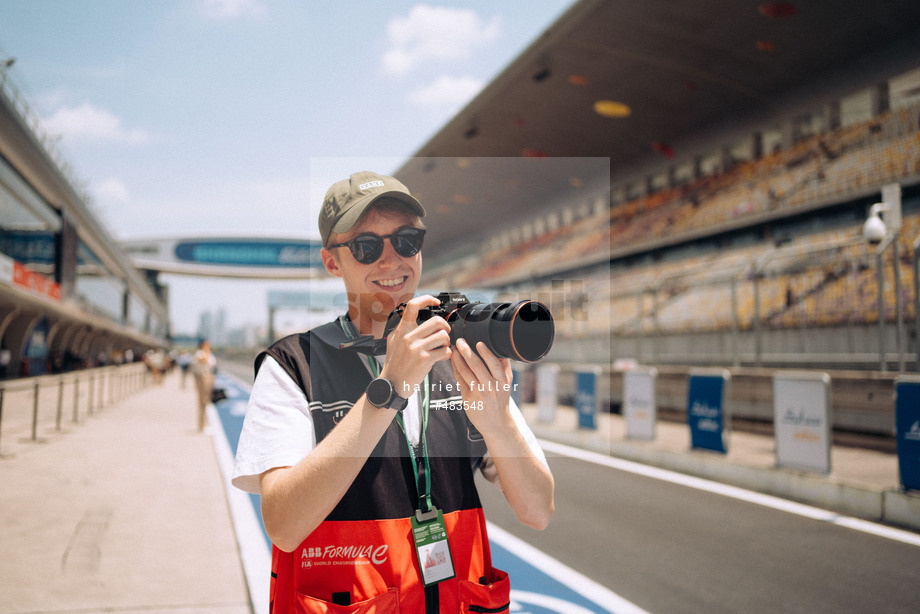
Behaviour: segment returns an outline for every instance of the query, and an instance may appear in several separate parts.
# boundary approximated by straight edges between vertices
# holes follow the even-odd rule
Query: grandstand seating
[[[781,217],[846,200],[893,182],[916,179],[920,172],[920,103],[884,113],[872,119],[813,136],[754,160],[734,163],[728,169],[611,206],[608,216],[586,217],[521,243],[482,254],[475,264],[430,283],[455,287],[500,287],[541,277],[541,273],[558,270],[559,263],[574,263],[593,256],[600,262],[614,247],[618,253],[641,250],[661,237],[678,239],[699,234],[703,229],[715,235],[725,229],[774,217]],[[824,232],[796,239],[779,248],[767,243],[675,260],[601,272],[583,281],[591,301],[587,322],[558,320],[558,335],[579,337],[613,333],[691,332],[753,328],[758,312],[761,326],[777,329],[877,322],[878,283],[874,248],[858,241],[859,226]],[[913,279],[911,242],[920,235],[920,214],[906,214],[899,238],[904,317],[913,317],[911,300]],[[884,254],[886,320],[894,319],[895,306],[891,250]],[[774,260],[765,270],[756,271],[759,262]],[[549,292],[549,285],[536,285],[535,293]]]

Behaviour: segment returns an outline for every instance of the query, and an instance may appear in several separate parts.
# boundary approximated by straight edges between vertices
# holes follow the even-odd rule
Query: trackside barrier
[[[657,369],[638,367],[623,373],[623,384],[624,388],[622,410],[626,426],[626,438],[653,441],[656,436],[657,413],[656,390]]]
[[[42,421],[41,408],[48,405],[47,394],[54,393],[54,431],[61,433],[68,387],[70,396],[71,422],[77,424],[80,419],[81,398],[85,395],[84,409],[87,416],[147,386],[148,374],[146,366],[140,362],[127,365],[111,366],[75,371],[57,375],[46,375],[34,377],[0,381],[0,458],[9,457],[4,451],[3,434],[10,435],[11,428],[17,432],[28,433],[28,437],[20,439],[26,442],[40,442],[39,425]],[[32,407],[27,418],[23,410],[30,402]]]
[[[898,461],[901,487],[906,490],[920,490],[920,377],[907,375],[899,376],[896,385],[896,403],[895,414]]]
[[[831,472],[831,429],[830,376],[825,373],[790,373],[778,373],[774,378],[774,424],[777,466],[827,474]]]
[[[687,418],[690,431],[692,448],[716,451],[725,454],[728,450],[728,438],[729,414],[724,404],[724,400],[727,396],[727,388],[731,376],[727,370],[692,370],[689,377],[687,403]]]
[[[576,369],[576,387],[575,404],[578,415],[578,425],[580,429],[587,429],[594,430],[598,427],[596,418],[599,406],[598,387],[598,381],[602,371],[600,367],[594,366],[581,366]]]
[[[757,395],[758,402],[770,404],[774,433],[775,467],[828,475],[831,471],[831,453],[836,412],[831,410],[832,390],[853,395],[829,373],[806,371],[779,371],[771,374],[769,393]],[[727,453],[733,411],[730,404],[732,374],[726,369],[689,369],[685,383],[686,396],[671,395],[671,400],[684,403],[686,420],[689,428],[691,448]],[[610,387],[620,399],[626,439],[653,441],[657,438],[657,421],[660,403],[661,371],[657,368],[635,366],[622,371],[622,381],[610,377]],[[902,489],[920,491],[920,375],[900,375],[895,381],[896,403],[892,415],[898,424],[890,432],[896,436]],[[533,374],[536,385],[532,399],[536,404],[538,423],[555,423],[560,399],[567,395],[560,389],[574,382],[577,429],[591,428],[583,420],[593,418],[592,412],[578,407],[596,407],[583,392],[577,378],[584,368],[545,363],[525,372]],[[596,382],[603,369],[592,365],[590,370]],[[869,385],[867,389],[870,395],[879,388]],[[674,387],[673,379],[664,386]],[[567,377],[559,377],[564,369]],[[569,372],[575,376],[569,381]]]

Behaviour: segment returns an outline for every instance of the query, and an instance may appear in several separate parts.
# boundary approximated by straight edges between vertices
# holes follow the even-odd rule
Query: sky
[[[315,220],[328,185],[360,169],[392,174],[567,9],[573,0],[370,1],[363,0],[0,0],[0,60],[16,58],[8,74],[71,167],[102,224],[118,240],[158,237],[216,235],[318,238]],[[229,327],[266,321],[268,289],[307,291],[307,282],[236,281],[162,275],[170,290],[170,314],[175,333],[196,333],[200,313],[224,307]]]

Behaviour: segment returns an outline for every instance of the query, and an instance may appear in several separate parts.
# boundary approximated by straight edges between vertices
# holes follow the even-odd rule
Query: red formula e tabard
[[[413,613],[508,612],[510,584],[507,574],[492,567],[484,517],[473,476],[486,450],[483,441],[468,420],[456,388],[436,384],[454,379],[449,365],[439,362],[430,374],[423,431],[427,449],[423,455],[410,448],[401,421],[394,420],[341,501],[325,521],[290,554],[272,547],[271,614],[306,613]],[[256,359],[256,370],[266,355],[272,356],[301,388],[308,399],[318,441],[325,437],[363,393],[372,376],[356,352],[339,349],[347,322],[340,320],[279,341]],[[427,484],[431,509],[420,503],[423,483]],[[310,505],[309,494],[305,494],[303,504]]]

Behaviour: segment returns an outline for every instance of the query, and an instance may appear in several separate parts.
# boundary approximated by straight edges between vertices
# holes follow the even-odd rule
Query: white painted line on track
[[[547,451],[623,471],[716,494],[843,527],[914,546],[920,546],[920,535],[853,517],[841,515],[834,512],[733,486],[646,465],[631,461],[620,459],[545,440],[540,440],[541,447]]]
[[[525,562],[537,568],[548,576],[557,580],[607,611],[616,614],[648,614],[647,612],[603,586],[553,558],[524,541],[502,529],[493,523],[487,521],[487,531],[490,541],[504,548]]]
[[[525,609],[529,606],[534,605],[557,613],[570,614],[595,614],[595,612],[560,598],[539,593],[510,589],[511,612],[518,612]]]

